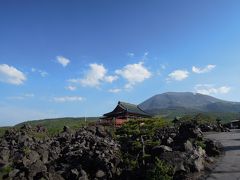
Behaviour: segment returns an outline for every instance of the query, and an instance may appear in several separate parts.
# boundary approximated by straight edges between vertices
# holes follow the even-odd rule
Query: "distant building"
[[[230,121],[230,122],[226,124],[229,128],[234,129],[239,129],[240,127],[240,120],[234,120]]]
[[[108,113],[104,114],[102,118],[101,119],[101,123],[105,123],[111,125],[113,125],[117,127],[120,127],[122,124],[130,119],[135,119],[151,117],[151,115],[143,111],[139,106],[132,104],[124,102],[119,101],[117,105],[114,110]]]

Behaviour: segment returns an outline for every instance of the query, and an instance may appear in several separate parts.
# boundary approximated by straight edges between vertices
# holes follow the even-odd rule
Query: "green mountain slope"
[[[239,117],[240,109],[240,102],[234,102],[226,101],[209,96],[197,93],[185,92],[166,92],[168,93],[159,94],[154,96],[139,104],[139,107],[145,111],[151,114],[156,115],[172,118],[175,116],[181,116],[189,114],[193,114],[202,113],[208,114],[219,117],[224,117],[228,120],[234,119]]]

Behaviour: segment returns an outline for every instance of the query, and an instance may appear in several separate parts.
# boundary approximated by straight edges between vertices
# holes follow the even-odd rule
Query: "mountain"
[[[185,92],[166,92],[168,93],[159,94],[154,96],[139,104],[139,107],[143,110],[154,115],[160,115],[177,114],[175,115],[182,114],[198,112],[225,113],[239,113],[240,111],[240,102],[232,102],[219,99],[210,96],[197,93]]]

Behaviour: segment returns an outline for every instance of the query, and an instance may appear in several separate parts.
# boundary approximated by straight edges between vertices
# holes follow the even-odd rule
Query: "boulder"
[[[69,127],[68,126],[64,126],[63,128],[63,132],[71,133],[71,131]]]
[[[184,152],[177,151],[174,151],[170,152],[166,152],[162,153],[159,157],[160,159],[165,161],[172,165],[183,168],[185,171],[189,172],[187,168],[185,166],[185,163],[184,163],[187,158],[187,154]],[[177,167],[176,170],[178,169]],[[184,167],[182,167],[183,165]]]
[[[1,148],[0,151],[0,159],[4,162],[8,162],[10,154],[10,150],[8,148],[4,147],[5,148]]]
[[[192,152],[193,151],[193,147],[192,143],[188,140],[184,143],[184,148],[186,152]]]
[[[0,143],[0,147],[8,147],[8,142],[4,139],[2,139]]]
[[[207,140],[205,141],[206,147],[206,154],[209,156],[217,156],[221,154],[222,150],[222,146],[219,142],[211,140]]]
[[[174,167],[174,174],[180,172],[186,172],[187,174],[187,171],[184,166],[183,161],[179,163],[177,163]]]
[[[173,180],[190,180],[190,178],[188,178],[187,173],[186,171],[176,171],[178,172],[174,173],[173,178]]]
[[[152,154],[153,156],[157,156],[163,153],[164,152],[171,152],[172,150],[172,148],[168,146],[163,145],[159,145],[152,148]]]
[[[0,168],[1,168],[6,165],[6,162],[0,159]]]
[[[201,124],[200,127],[201,131],[204,132],[208,132],[213,131],[213,127],[211,125],[207,124]]]
[[[194,154],[198,156],[199,157],[204,157],[205,159],[206,155],[206,151],[201,147],[199,146],[194,150]]]
[[[106,137],[108,134],[106,131],[103,126],[97,126],[96,129],[96,135],[100,137]]]
[[[80,174],[81,174],[78,180],[88,180],[88,176],[86,172],[82,169],[81,168]]]
[[[171,144],[175,141],[170,137],[168,137],[167,140],[167,145],[170,145],[168,146],[173,145]]]
[[[29,153],[28,158],[30,162],[31,165],[33,163],[40,159],[40,155],[35,151],[33,151],[33,150]]]
[[[202,132],[201,131],[194,123],[188,122],[186,123],[181,124],[179,128],[179,132],[177,138],[180,140],[185,141],[191,138],[195,139],[198,138],[202,138],[203,136]]]
[[[103,178],[106,174],[103,172],[105,171],[99,170],[97,171],[95,176],[98,178]]]
[[[97,130],[96,131],[96,126],[90,126],[86,128],[86,130],[91,132],[91,133],[95,135]]]
[[[65,180],[61,175],[55,172],[51,172],[50,174],[49,172],[49,180]]]
[[[70,176],[71,179],[77,179],[77,178],[79,175],[79,173],[77,169],[75,168],[73,169],[71,169],[70,172],[71,173]]]
[[[8,175],[9,178],[14,178],[17,174],[17,173],[21,171],[19,169],[15,169],[11,171]]]
[[[27,168],[32,164],[29,159],[25,156],[22,158],[22,165],[26,168]],[[18,160],[21,161],[21,159]]]
[[[28,169],[28,178],[30,179],[34,179],[34,177],[38,174],[42,172],[46,172],[47,170],[47,168],[42,161],[38,160],[36,162],[31,165]]]
[[[41,159],[45,165],[48,161],[49,153],[48,151],[44,151],[41,155]]]
[[[200,157],[195,160],[194,161],[194,167],[197,172],[199,172],[203,170],[204,169],[204,165],[203,162],[204,164],[204,159],[201,157]]]

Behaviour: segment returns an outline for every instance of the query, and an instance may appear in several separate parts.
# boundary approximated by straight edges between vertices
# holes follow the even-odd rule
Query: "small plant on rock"
[[[156,157],[155,166],[154,165],[153,169],[149,170],[147,174],[147,179],[150,180],[172,180],[173,178],[173,167],[165,162],[157,158]]]

